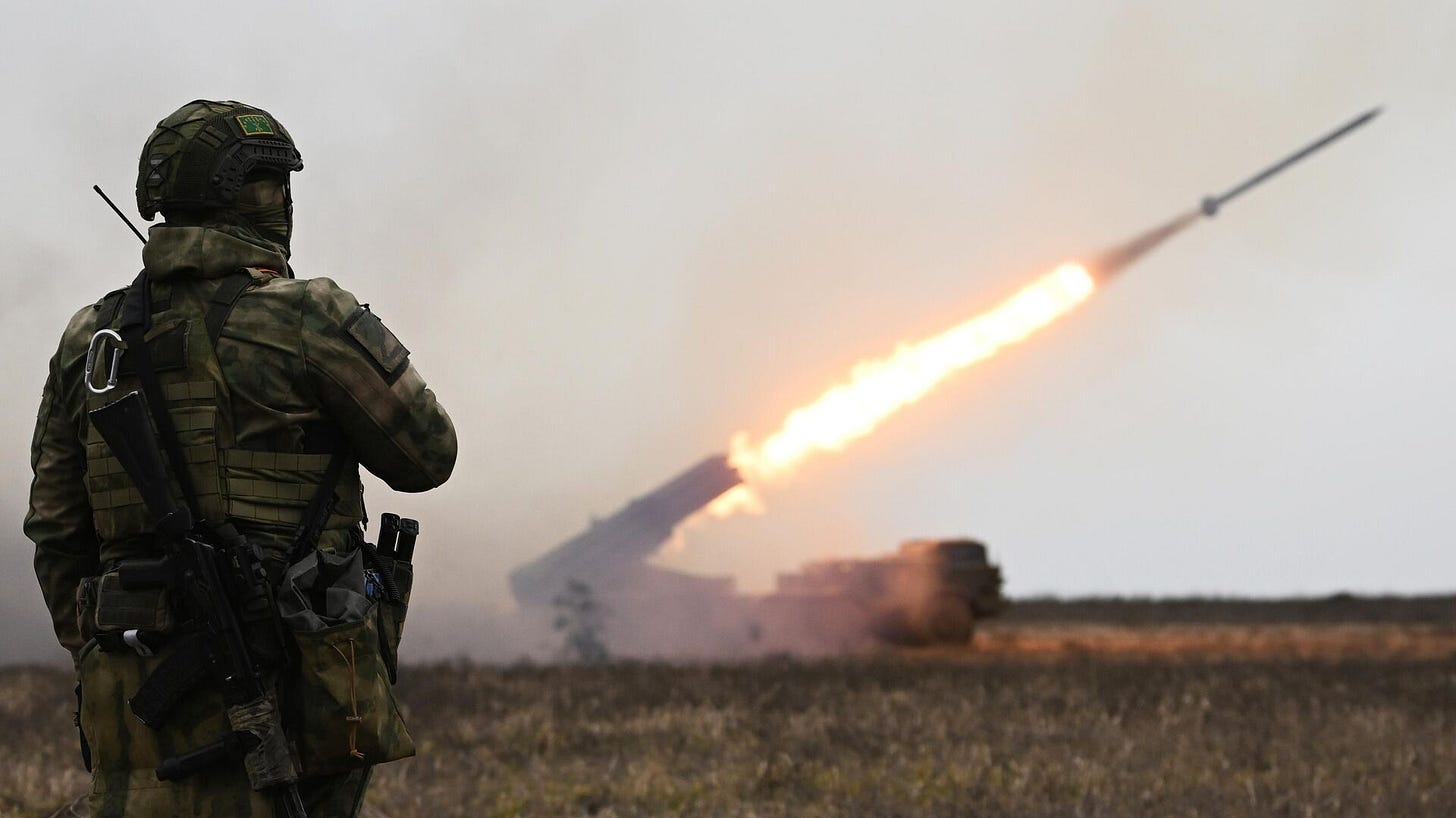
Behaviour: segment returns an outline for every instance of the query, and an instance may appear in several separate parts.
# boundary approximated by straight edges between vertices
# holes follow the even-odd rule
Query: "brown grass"
[[[447,818],[483,815],[896,815],[1081,816],[1346,815],[1450,816],[1456,813],[1456,664],[1451,652],[1305,658],[1254,651],[1255,658],[1191,658],[1193,651],[1125,655],[1084,634],[1084,649],[1025,656],[1004,646],[975,654],[908,654],[806,663],[781,659],[733,666],[480,667],[461,664],[408,668],[398,690],[421,750],[419,758],[379,768],[369,803],[392,818]],[[48,670],[0,669],[0,815],[41,815],[86,786],[75,759],[68,673]]]
[[[73,691],[74,682],[69,671],[29,668],[0,668],[0,816],[48,815],[50,810],[89,788],[89,777],[80,765],[72,713],[76,704]]]
[[[1255,626],[1178,624],[1150,627],[1122,627],[1113,625],[1068,623],[1023,625],[1006,622],[984,624],[974,640],[977,657],[1029,657],[1062,658],[1081,656],[1182,659],[1238,658],[1249,659],[1435,659],[1456,655],[1456,625],[1424,625],[1386,626],[1367,624],[1315,625],[1276,624]]]

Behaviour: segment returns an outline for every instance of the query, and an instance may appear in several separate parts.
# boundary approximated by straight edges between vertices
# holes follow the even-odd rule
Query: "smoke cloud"
[[[506,658],[551,647],[556,634],[516,632],[507,619],[506,573],[728,442],[739,428],[763,435],[858,361],[976,314],[1034,276],[1177,211],[1350,113],[1385,102],[1381,122],[1165,249],[1060,325],[965,376],[841,454],[821,458],[765,498],[767,513],[696,528],[666,565],[734,579],[751,592],[811,557],[887,552],[908,537],[972,535],[988,541],[1013,593],[1308,593],[1442,590],[1456,569],[1446,542],[1456,508],[1438,499],[1456,449],[1446,431],[1456,375],[1429,356],[1451,344],[1447,305],[1456,295],[1445,236],[1456,198],[1436,173],[1456,142],[1454,12],[1419,4],[1239,3],[1200,7],[1119,3],[905,4],[441,3],[258,3],[243,21],[191,3],[35,5],[13,11],[0,38],[9,123],[0,138],[13,169],[0,212],[6,230],[3,369],[11,375],[0,495],[13,535],[0,549],[7,659],[54,657],[19,524],[26,503],[29,434],[48,359],[71,312],[132,278],[139,263],[136,242],[88,189],[98,182],[125,205],[141,143],[157,119],[196,96],[238,98],[269,108],[299,140],[307,169],[295,178],[298,274],[331,277],[369,303],[401,338],[460,428],[461,462],[452,483],[431,495],[398,496],[369,481],[368,504],[423,520],[409,652],[416,658],[470,652]]]

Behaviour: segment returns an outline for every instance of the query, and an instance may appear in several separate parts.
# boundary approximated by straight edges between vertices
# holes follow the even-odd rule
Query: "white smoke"
[[[1390,106],[1379,124],[1189,235],[1069,322],[949,389],[838,458],[821,460],[768,500],[769,514],[704,529],[671,564],[736,577],[751,590],[813,555],[886,551],[908,536],[981,535],[1004,561],[1012,591],[1250,593],[1433,589],[1454,573],[1445,539],[1456,513],[1434,496],[1455,453],[1445,433],[1456,377],[1426,356],[1450,343],[1444,306],[1456,293],[1443,237],[1456,203],[1432,175],[1453,145],[1451,12],[1412,4],[917,4],[438,3],[255,3],[244,18],[189,2],[30,5],[13,10],[0,37],[0,68],[9,79],[1,144],[12,169],[0,213],[6,231],[3,369],[12,375],[0,499],[15,527],[0,554],[8,647],[47,628],[17,525],[25,506],[29,433],[46,362],[70,313],[135,274],[136,242],[88,190],[96,181],[127,202],[141,140],[161,116],[196,96],[236,97],[270,108],[298,138],[308,168],[296,179],[298,271],[331,276],[372,304],[406,344],[460,427],[461,463],[452,483],[433,495],[396,498],[372,482],[369,505],[422,519],[415,645],[432,641],[433,611],[493,610],[503,604],[506,572],[723,444],[740,427],[763,433],[859,359],[955,321],[1048,266],[1127,235],[1372,103]]]

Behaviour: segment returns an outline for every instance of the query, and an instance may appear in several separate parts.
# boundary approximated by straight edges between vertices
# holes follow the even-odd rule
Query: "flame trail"
[[[899,348],[887,357],[856,363],[847,380],[829,389],[816,400],[789,413],[780,429],[757,443],[751,443],[745,432],[734,437],[730,461],[750,484],[782,477],[812,454],[839,450],[849,443],[868,434],[903,407],[915,403],[956,372],[995,354],[999,349],[1022,340],[1074,308],[1095,290],[1094,277],[1081,264],[1067,263],[1030,284],[998,306],[940,334]],[[738,489],[722,497],[714,510],[718,513],[736,509],[751,495]]]
[[[853,367],[847,380],[829,389],[816,400],[789,413],[779,430],[755,444],[742,431],[732,439],[729,460],[745,481],[716,499],[706,510],[711,517],[726,517],[740,511],[762,513],[763,505],[753,487],[783,477],[814,453],[835,451],[868,434],[902,408],[915,403],[956,372],[989,357],[1008,345],[1018,343],[1068,312],[1090,296],[1097,287],[1169,239],[1196,223],[1203,214],[1195,210],[1178,216],[1100,254],[1087,264],[1068,262],[1035,281],[993,309],[933,337],[899,347],[889,356],[860,362]]]
[[[1029,285],[997,307],[939,335],[900,347],[888,357],[855,364],[847,381],[830,388],[813,403],[791,411],[778,431],[755,444],[742,431],[732,440],[730,462],[745,482],[718,498],[708,510],[718,516],[759,505],[751,484],[782,477],[811,454],[836,450],[869,433],[900,409],[916,402],[957,371],[995,354],[1001,347],[1018,342],[1052,322],[1085,300],[1100,282],[1104,282],[1203,217],[1214,217],[1225,204],[1372,120],[1382,109],[1372,108],[1222,194],[1205,198],[1197,210],[1184,213],[1096,257],[1089,265],[1067,263]]]

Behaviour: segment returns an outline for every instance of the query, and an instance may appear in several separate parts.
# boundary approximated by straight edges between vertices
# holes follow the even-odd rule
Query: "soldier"
[[[135,389],[143,379],[135,350],[124,350],[116,367],[103,349],[95,378],[87,384],[87,348],[98,331],[122,326],[127,309],[149,310],[145,344],[187,474],[172,485],[214,531],[234,528],[250,541],[275,588],[289,573],[290,554],[309,553],[314,579],[333,570],[352,588],[383,568],[363,540],[364,511],[359,465],[401,492],[423,492],[446,482],[457,455],[452,422],[410,362],[408,351],[370,310],[328,278],[295,279],[288,265],[292,227],[291,173],[302,169],[301,157],[287,131],[266,111],[236,102],[190,102],[160,122],[142,149],[136,193],[142,217],[166,219],[151,228],[142,255],[145,271],[129,288],[111,293],[74,314],[50,363],[32,446],[33,481],[24,530],[36,546],[35,567],[56,634],[76,663],[82,748],[94,780],[89,802],[94,816],[275,815],[278,802],[253,788],[240,754],[174,781],[158,781],[157,765],[231,733],[223,701],[206,679],[175,698],[156,730],[138,720],[132,699],[196,628],[168,589],[122,587],[116,571],[128,561],[159,557],[157,521],[86,414]],[[357,815],[373,763],[414,754],[389,687],[404,598],[319,632],[349,639],[297,637],[267,676],[275,684],[303,805],[311,817]],[[400,562],[392,572],[407,599],[407,564]],[[118,390],[98,395],[108,375],[116,375]]]

